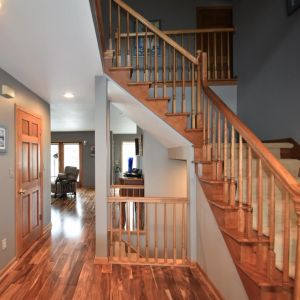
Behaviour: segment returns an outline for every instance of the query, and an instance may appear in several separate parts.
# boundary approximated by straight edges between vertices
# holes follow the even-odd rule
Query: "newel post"
[[[300,199],[297,199],[296,202],[294,198],[295,207],[297,218],[297,235],[296,254],[296,259],[295,272],[294,291],[294,298],[292,299],[300,299]]]

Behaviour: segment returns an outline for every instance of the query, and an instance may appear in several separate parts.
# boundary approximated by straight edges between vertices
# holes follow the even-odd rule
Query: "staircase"
[[[300,275],[299,270],[300,248],[299,215],[300,209],[299,160],[280,159],[278,148],[291,147],[284,144],[263,144],[252,132],[222,101],[209,87],[208,74],[211,56],[200,49],[193,54],[184,47],[184,41],[180,45],[165,33],[161,31],[121,0],[115,0],[110,3],[110,23],[108,48],[105,53],[105,73],[138,100],[194,145],[195,170],[232,257],[248,295],[250,299],[300,299]],[[135,32],[130,32],[131,24],[135,25]]]

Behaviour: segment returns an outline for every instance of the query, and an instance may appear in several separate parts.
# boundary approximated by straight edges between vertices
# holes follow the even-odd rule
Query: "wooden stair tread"
[[[220,230],[224,233],[231,237],[237,241],[241,243],[256,243],[260,242],[261,243],[269,243],[269,238],[265,236],[259,241],[258,237],[256,232],[253,231],[252,233],[252,237],[250,238],[246,237],[244,233],[241,233],[239,232],[235,229],[230,229],[220,226]]]
[[[185,131],[188,132],[194,133],[201,132],[204,130],[200,128],[186,128]]]
[[[130,86],[143,86],[144,85],[149,86],[153,83],[149,81],[147,82],[129,82],[127,83],[129,87]]]
[[[188,116],[191,114],[187,112],[177,112],[175,113],[167,113],[164,115],[169,116]]]
[[[245,263],[237,263],[236,261],[236,264],[245,274],[247,276],[253,280],[258,286],[263,287],[286,287],[293,288],[293,284],[291,279],[290,283],[286,284],[285,282],[285,284],[280,281],[273,281],[268,278],[265,274],[259,272],[255,266]]]
[[[203,178],[198,176],[198,179],[203,182],[213,184],[222,184],[225,182],[222,180],[216,180]]]
[[[215,206],[224,210],[231,211],[237,211],[238,209],[239,208],[235,207],[229,205],[224,202],[218,201],[214,201],[208,200],[209,203]]]
[[[170,99],[170,97],[158,97],[154,98],[148,98],[145,100],[150,101],[155,101],[153,102],[158,101],[169,101]]]
[[[133,69],[133,67],[129,67],[123,66],[125,67],[111,67],[110,66],[109,71],[118,71],[125,70],[132,71]]]

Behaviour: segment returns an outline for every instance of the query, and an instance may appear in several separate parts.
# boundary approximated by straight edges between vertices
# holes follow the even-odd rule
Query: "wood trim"
[[[186,50],[182,47],[179,45],[172,39],[167,35],[152,24],[146,19],[121,0],[115,0],[113,1],[126,11],[128,12],[141,23],[147,27],[155,34],[165,41],[167,43],[177,50],[180,53],[193,63],[197,65],[197,59]]]
[[[207,95],[211,100],[214,105],[220,110],[227,119],[242,136],[244,140],[248,143],[253,151],[273,173],[274,175],[291,195],[294,200],[300,202],[300,185],[293,176],[289,173],[260,140],[230,109],[211,88],[204,84],[204,89]]]
[[[174,204],[187,203],[189,199],[185,198],[167,197],[108,197],[107,199],[108,203],[130,202],[141,203],[159,203]]]
[[[18,261],[17,261],[16,257],[15,257],[11,259],[5,267],[0,270],[0,283],[4,277],[10,272],[13,267],[14,269],[14,267]]]
[[[19,164],[18,149],[19,140],[18,131],[18,116],[19,112],[24,112],[31,115],[36,118],[40,120],[40,133],[39,137],[40,149],[40,180],[39,178],[40,184],[40,188],[41,210],[41,216],[40,221],[42,225],[40,234],[42,235],[43,231],[44,212],[43,181],[44,176],[43,175],[44,171],[43,154],[43,147],[42,138],[43,126],[42,119],[41,115],[37,114],[30,110],[28,110],[19,105],[15,104],[15,160],[15,179],[16,177],[15,184],[15,222],[16,226],[15,230],[16,236],[16,256],[18,259],[21,255],[20,250],[19,230],[18,215],[19,209],[18,192],[20,183],[20,179],[18,175],[19,174],[18,169]]]
[[[108,257],[98,257],[96,256],[94,260],[94,264],[110,264]]]
[[[201,281],[204,284],[205,288],[205,292],[206,290],[209,294],[209,299],[216,300],[222,300],[224,299],[221,295],[220,293],[213,284],[211,280],[209,279],[207,275],[201,268],[197,262],[191,262],[191,267],[195,267],[196,268]]]

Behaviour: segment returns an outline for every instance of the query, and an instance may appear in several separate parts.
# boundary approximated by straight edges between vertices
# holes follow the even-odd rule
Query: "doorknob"
[[[26,191],[22,189],[20,189],[18,193],[21,195],[24,195]]]

